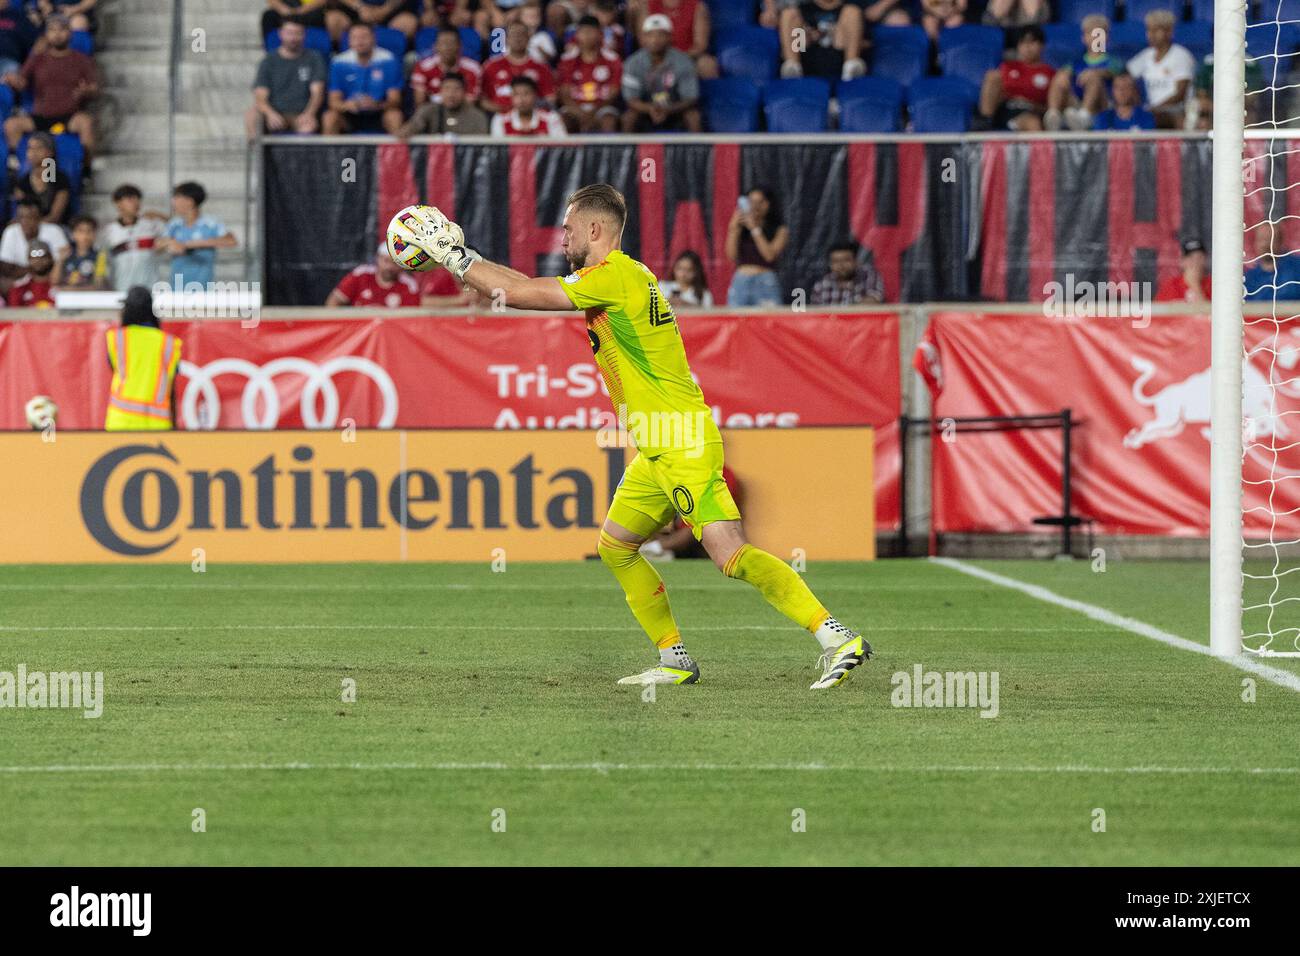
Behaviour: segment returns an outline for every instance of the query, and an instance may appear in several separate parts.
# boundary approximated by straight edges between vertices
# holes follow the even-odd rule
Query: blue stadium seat
[[[1248,24],[1245,33],[1247,55],[1253,57],[1277,54],[1284,55],[1293,52],[1300,43],[1300,26],[1292,22],[1271,22],[1258,24]]]
[[[1113,23],[1115,19],[1116,0],[1060,0],[1055,4],[1056,14],[1056,20],[1061,23],[1068,23],[1078,27],[1085,16],[1097,13],[1104,15]]]
[[[15,105],[15,95],[12,88],[4,84],[0,84],[0,120],[7,119],[12,112]]]
[[[1055,68],[1059,69],[1072,63],[1081,53],[1081,47],[1077,42],[1072,44],[1058,43],[1050,43],[1045,47],[1042,57],[1043,61]]]
[[[87,31],[75,30],[71,31],[69,43],[70,48],[87,56],[94,56],[94,43],[92,34]]]
[[[1108,40],[1112,52],[1123,60],[1127,60],[1147,47],[1145,27],[1141,22],[1128,21],[1117,23],[1112,22]]]
[[[968,131],[974,107],[969,87],[964,81],[952,78],[920,78],[908,88],[908,101],[913,131],[920,133],[958,133]]]
[[[1265,22],[1281,22],[1300,19],[1300,0],[1260,0],[1258,17],[1253,17],[1247,14],[1248,23]],[[1195,0],[1194,18],[1200,20],[1213,20],[1214,0]]]
[[[461,27],[458,31],[460,35],[463,55],[477,61],[482,61],[483,41],[481,36],[473,27]]]
[[[706,126],[711,132],[734,133],[746,133],[758,131],[760,92],[756,85],[744,77],[720,77],[722,78],[701,81],[701,96]]]
[[[755,23],[756,0],[710,0],[707,4],[710,13],[711,35],[715,43],[723,34]]]
[[[878,27],[873,33],[873,46],[871,75],[891,78],[906,87],[925,75],[928,63],[929,41],[923,28],[914,26]]]
[[[433,54],[435,42],[439,31],[437,27],[423,27],[415,35],[414,45],[418,58],[423,59]]]
[[[828,113],[830,85],[827,81],[819,78],[793,78],[774,81],[767,85],[763,93],[765,113],[769,132],[778,133],[809,133],[826,132],[828,125]]]
[[[327,63],[333,54],[332,43],[329,33],[323,28],[317,27],[307,27],[304,43],[305,47],[317,51]],[[276,50],[280,45],[280,39],[278,31],[273,31],[265,37],[265,47],[268,52]]]
[[[901,110],[903,99],[903,88],[895,81],[888,78],[868,76],[842,82],[838,85],[836,93],[840,107],[839,127],[843,132],[866,133],[889,133],[902,131]]]
[[[963,46],[941,52],[939,61],[942,75],[961,78],[979,87],[982,83],[986,72],[997,67],[1002,62],[1002,52],[1000,48],[995,51],[988,48],[976,46]]]
[[[390,52],[400,61],[404,57],[407,47],[407,40],[405,34],[398,30],[383,26],[374,27],[376,45]],[[349,48],[348,41],[348,35],[345,31],[340,42],[340,50],[345,51]]]
[[[1082,32],[1080,23],[1048,23],[1042,25],[1047,45],[1050,46],[1057,43],[1072,44],[1076,47],[1081,47]]]
[[[775,76],[779,60],[779,39],[776,30],[754,26],[733,30],[718,51],[718,61],[723,73],[732,76],[741,76],[762,87]]]
[[[1183,19],[1183,0],[1126,0],[1125,21],[1132,23],[1143,23],[1145,16],[1149,13],[1156,10],[1168,10],[1174,14],[1176,21]]]
[[[971,24],[966,24],[960,26],[941,29],[938,39],[938,51],[941,58],[946,51],[967,47],[977,47],[996,51],[999,60],[1005,47],[1006,34],[999,27]]]
[[[1175,42],[1187,48],[1199,62],[1204,57],[1212,53],[1213,39],[1213,27],[1212,23],[1200,21],[1180,22],[1175,25],[1174,38]]]

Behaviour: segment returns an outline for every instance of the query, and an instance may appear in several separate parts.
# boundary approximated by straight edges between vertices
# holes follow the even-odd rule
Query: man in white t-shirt
[[[29,247],[31,242],[39,239],[51,248],[56,262],[70,245],[62,228],[56,224],[42,221],[39,204],[35,200],[26,199],[18,201],[16,219],[0,233],[0,277],[17,278],[29,273]]]
[[[1147,37],[1150,46],[1128,61],[1127,71],[1146,85],[1147,108],[1155,115],[1158,128],[1181,130],[1196,70],[1196,61],[1187,49],[1172,42],[1175,19],[1173,13],[1167,10],[1155,10],[1145,17]]]
[[[112,198],[119,216],[104,226],[101,239],[109,254],[110,274],[113,287],[121,293],[136,285],[152,286],[159,276],[159,242],[165,231],[166,216],[158,212],[142,210],[142,194],[139,188],[131,184],[122,184],[113,191]]]

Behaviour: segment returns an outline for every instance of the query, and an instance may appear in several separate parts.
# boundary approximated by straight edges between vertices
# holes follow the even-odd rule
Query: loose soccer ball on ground
[[[31,398],[25,405],[25,414],[27,422],[32,429],[41,430],[55,421],[58,411],[58,407],[49,396],[39,395]]]
[[[420,218],[427,222],[445,221],[445,216],[434,207],[423,205],[414,205],[403,208],[390,221],[387,231],[387,246],[390,257],[401,267],[409,271],[424,272],[436,267],[436,263],[416,243],[416,237],[424,234]]]

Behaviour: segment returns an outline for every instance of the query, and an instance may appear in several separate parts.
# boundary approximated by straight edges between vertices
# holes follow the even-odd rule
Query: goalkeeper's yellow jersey
[[[618,250],[613,250],[600,262],[558,279],[571,302],[585,313],[595,359],[618,417],[642,453],[651,458],[670,450],[697,449],[707,442],[718,442],[722,439],[701,391],[692,378],[674,311],[649,268]]]

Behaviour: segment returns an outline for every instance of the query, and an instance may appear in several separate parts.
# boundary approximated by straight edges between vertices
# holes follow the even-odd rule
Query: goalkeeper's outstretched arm
[[[470,261],[461,277],[463,283],[489,298],[496,298],[499,294],[507,307],[516,309],[554,311],[570,311],[576,308],[554,277],[531,278],[509,267],[476,257]]]

